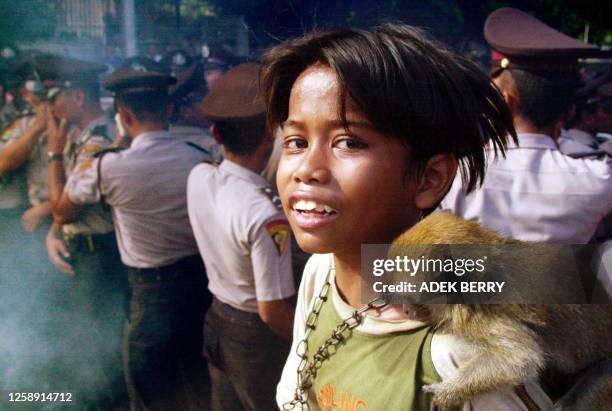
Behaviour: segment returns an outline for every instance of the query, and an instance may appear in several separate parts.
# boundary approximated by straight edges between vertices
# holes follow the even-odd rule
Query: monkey
[[[448,333],[465,340],[474,346],[477,355],[459,368],[456,377],[436,384],[425,386],[424,391],[434,393],[433,403],[443,410],[452,408],[481,394],[506,386],[517,386],[525,381],[538,378],[544,369],[550,369],[560,373],[574,374],[602,360],[602,366],[583,377],[579,384],[555,404],[557,410],[595,410],[612,409],[612,378],[612,305],[597,304],[552,304],[540,305],[518,304],[428,304],[430,315],[428,321],[439,333]],[[447,212],[435,212],[430,215],[402,234],[394,240],[389,255],[399,252],[394,247],[405,245],[460,244],[483,245],[515,245],[526,244],[523,263],[525,267],[534,262],[530,243],[506,238],[473,222],[464,220]],[[555,286],[555,272],[542,272],[522,278],[535,277],[533,287],[527,287],[541,291]]]

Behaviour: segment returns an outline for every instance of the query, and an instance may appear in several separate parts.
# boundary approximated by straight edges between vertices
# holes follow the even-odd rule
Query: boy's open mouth
[[[324,204],[321,204],[311,200],[301,199],[294,203],[292,209],[302,214],[329,215],[333,215],[337,213],[337,211],[331,207]]]

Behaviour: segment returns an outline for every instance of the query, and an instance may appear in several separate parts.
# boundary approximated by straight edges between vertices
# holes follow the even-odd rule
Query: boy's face
[[[293,85],[290,96],[288,118],[283,125],[283,151],[277,174],[277,182],[283,205],[299,244],[305,251],[315,253],[358,253],[362,243],[388,243],[408,227],[416,222],[420,213],[414,205],[415,184],[403,181],[408,154],[406,148],[397,140],[384,136],[373,127],[367,118],[358,112],[351,100],[347,101],[346,116],[349,126],[349,132],[342,127],[338,105],[339,87],[337,77],[329,67],[315,64],[303,72]]]

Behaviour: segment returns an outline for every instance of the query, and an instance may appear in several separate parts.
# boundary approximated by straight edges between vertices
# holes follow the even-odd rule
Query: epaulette
[[[97,169],[97,179],[96,183],[98,191],[100,195],[100,202],[104,210],[107,211],[110,209],[109,205],[106,203],[104,193],[103,195],[101,184],[102,160],[105,155],[109,153],[116,153],[121,151],[125,149],[124,147],[108,147],[97,152],[93,154],[94,158],[98,158]]]
[[[589,151],[585,152],[580,152],[568,154],[568,156],[576,159],[591,158],[600,158],[606,155],[607,153],[606,151],[602,149],[598,149],[598,150]]]
[[[105,154],[110,153],[116,153],[124,150],[126,148],[122,147],[109,147],[104,149],[103,149],[93,154],[94,159],[95,158],[99,158],[104,156]]]
[[[205,154],[210,155],[210,152],[204,148],[192,142],[188,141],[187,140],[186,144],[191,147]]]
[[[263,194],[271,201],[275,208],[282,210],[282,204],[281,200],[279,196],[272,188],[267,187],[263,187],[260,189]]]
[[[214,160],[210,159],[206,159],[201,162],[203,163],[209,164],[216,167],[220,165],[220,163]]]

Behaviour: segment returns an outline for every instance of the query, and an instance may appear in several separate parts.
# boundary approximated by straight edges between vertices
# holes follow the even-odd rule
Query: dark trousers
[[[124,369],[132,410],[186,410],[207,408],[203,394],[206,390],[207,375],[201,354],[203,313],[210,303],[211,298],[206,286],[207,281],[203,264],[199,255],[184,258],[172,265],[153,269],[142,269],[128,268],[130,294],[129,317],[124,330]]]
[[[121,359],[121,345],[122,327],[126,317],[127,293],[127,277],[126,268],[121,262],[114,232],[105,234],[79,235],[64,239],[71,257],[67,260],[75,270],[75,276],[69,279],[69,292],[65,303],[70,321],[70,326],[66,328],[64,337],[69,343],[70,348],[69,361],[77,389],[75,396],[76,404],[83,407],[113,408],[128,401],[123,376],[123,369]]]
[[[260,318],[258,314],[238,310],[213,298],[213,303],[206,315],[204,330],[204,354],[207,358],[211,379],[212,411],[255,410],[269,411],[277,409],[275,398],[276,388],[291,345],[275,334]]]

